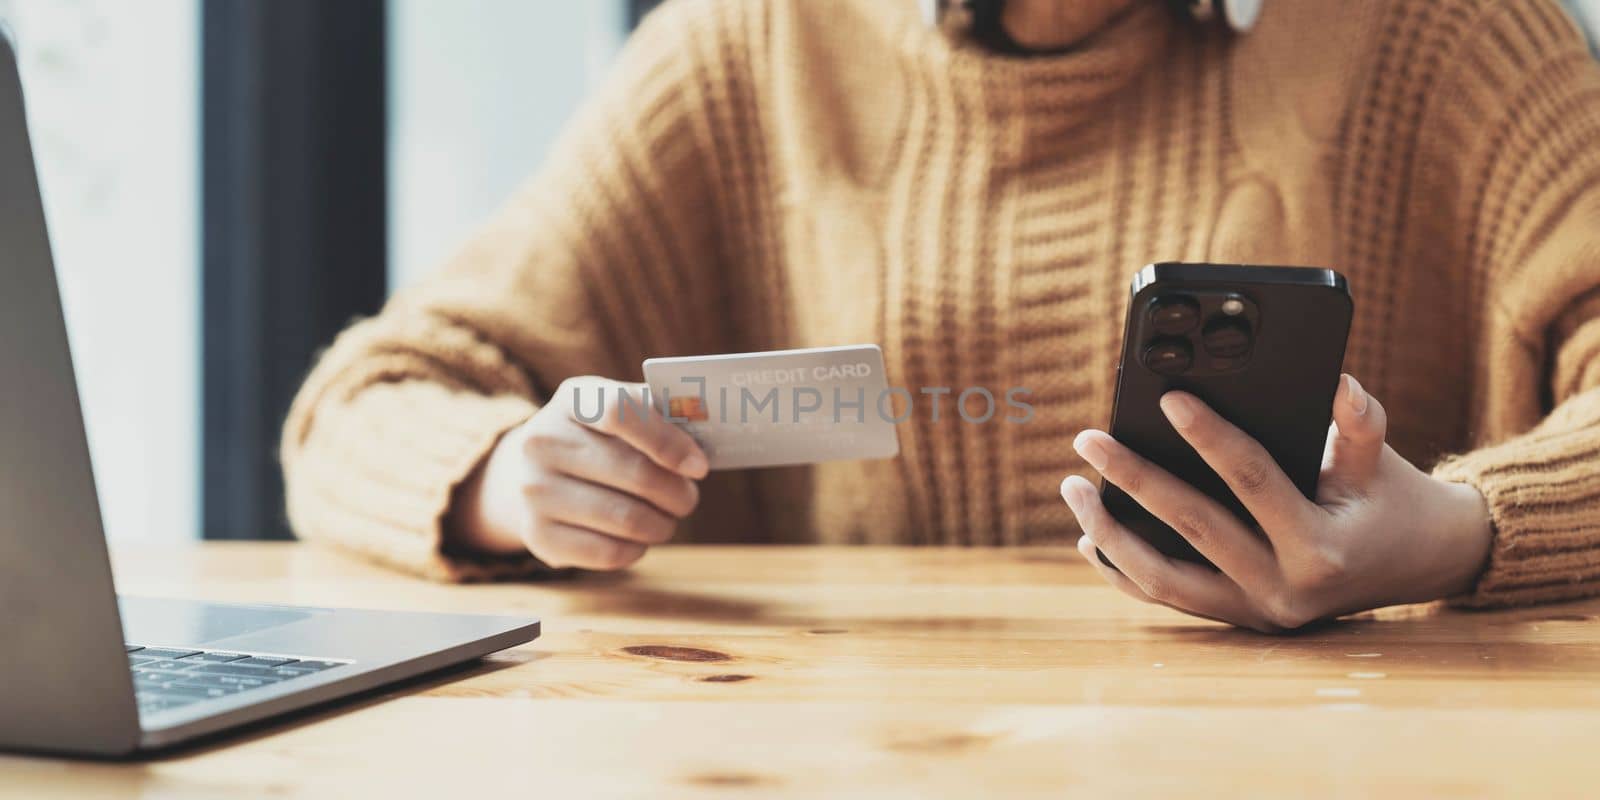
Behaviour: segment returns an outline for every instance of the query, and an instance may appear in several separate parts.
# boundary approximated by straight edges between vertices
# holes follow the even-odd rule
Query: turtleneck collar
[[[994,119],[1015,126],[1018,134],[999,156],[1004,160],[1049,157],[1064,133],[1102,110],[1106,99],[1123,89],[1168,51],[1178,25],[1168,0],[1070,0],[1084,4],[1086,10],[1070,18],[1089,27],[1073,46],[1050,54],[1019,57],[994,52],[970,37],[959,19],[953,19],[940,31],[921,26],[908,40],[929,81],[970,97]]]

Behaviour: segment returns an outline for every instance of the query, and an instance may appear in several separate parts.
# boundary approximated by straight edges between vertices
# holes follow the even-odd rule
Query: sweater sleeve
[[[703,33],[681,3],[651,15],[630,40],[606,84],[553,148],[546,167],[437,274],[396,294],[378,316],[352,325],[321,357],[291,407],[281,444],[289,519],[300,538],[334,544],[390,566],[437,579],[474,580],[529,575],[542,569],[532,557],[489,557],[452,550],[440,529],[453,493],[505,431],[527,419],[562,380],[585,373],[636,381],[642,357],[702,343],[717,316],[694,298],[667,312],[653,298],[685,295],[670,288],[699,278],[716,256],[709,231],[714,194],[705,175],[703,93],[708,82],[689,54]]]
[[[1495,532],[1490,559],[1473,592],[1455,601],[1466,606],[1491,606],[1550,601],[1600,594],[1600,73],[1577,29],[1549,0],[1506,0],[1488,4],[1442,86],[1434,135],[1456,147],[1458,214],[1467,264],[1468,316],[1476,342],[1469,424],[1475,450],[1444,459],[1435,469],[1436,476],[1476,486],[1486,499]]]

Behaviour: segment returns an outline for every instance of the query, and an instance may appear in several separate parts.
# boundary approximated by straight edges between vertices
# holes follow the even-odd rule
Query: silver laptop
[[[0,30],[0,748],[113,756],[155,749],[357,693],[530,641],[540,633],[536,619],[291,607],[223,605],[179,600],[124,597],[116,597],[28,135],[14,50]]]

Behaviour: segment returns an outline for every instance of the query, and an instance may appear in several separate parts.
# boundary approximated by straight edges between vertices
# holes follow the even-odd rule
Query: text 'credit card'
[[[807,464],[837,460],[890,458],[898,453],[896,404],[885,375],[882,351],[875,344],[735,354],[647,359],[642,365],[655,405],[703,446],[713,470]]]

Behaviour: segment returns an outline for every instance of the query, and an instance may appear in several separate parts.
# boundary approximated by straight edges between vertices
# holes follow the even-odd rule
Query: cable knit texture
[[[314,371],[290,415],[283,446],[291,520],[302,537],[333,541],[399,567],[454,580],[530,574],[538,564],[449,551],[439,527],[453,490],[505,430],[527,417],[562,379],[587,373],[638,381],[644,357],[881,342],[894,386],[1028,387],[1038,412],[1031,424],[972,424],[923,410],[901,426],[898,459],[713,474],[681,540],[989,545],[1071,540],[1075,524],[1055,490],[1064,474],[1088,471],[1068,446],[1075,431],[1107,423],[1128,278],[1142,264],[1163,259],[1334,266],[1350,277],[1357,308],[1347,365],[1391,410],[1391,442],[1404,456],[1485,493],[1497,532],[1491,562],[1469,604],[1515,603],[1587,595],[1600,588],[1600,75],[1574,25],[1548,0],[1300,0],[1269,3],[1257,31],[1242,39],[1180,21],[1158,0],[1081,0],[1116,4],[1107,22],[1063,55],[1020,60],[987,54],[952,30],[925,29],[911,0],[675,0],[645,20],[604,89],[573,124],[543,171],[442,271],[341,336]]]

